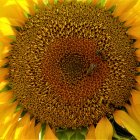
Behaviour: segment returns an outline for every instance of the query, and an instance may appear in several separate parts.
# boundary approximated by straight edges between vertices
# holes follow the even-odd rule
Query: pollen
[[[94,123],[95,125],[104,115],[109,116],[113,113],[115,109],[119,108],[127,102],[130,96],[130,91],[134,88],[136,67],[137,63],[134,55],[135,51],[132,46],[134,41],[127,34],[127,28],[118,19],[113,17],[110,11],[100,7],[89,4],[78,2],[65,2],[63,3],[58,3],[54,5],[50,5],[46,8],[39,9],[37,13],[29,18],[23,26],[17,30],[16,41],[12,45],[11,54],[9,57],[9,64],[10,68],[9,77],[10,81],[15,97],[24,108],[29,112],[38,120],[49,124],[53,127],[77,127],[86,126]]]

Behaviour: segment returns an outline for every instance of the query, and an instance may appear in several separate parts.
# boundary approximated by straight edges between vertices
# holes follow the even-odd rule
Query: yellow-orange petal
[[[25,0],[6,0],[4,4],[1,6],[1,10],[0,17],[4,17],[11,18],[15,19],[22,20],[26,17],[24,17],[24,12],[22,8],[25,6],[21,4],[23,4],[23,1],[27,1]]]
[[[140,24],[140,13],[134,13],[136,14],[132,13],[134,14],[131,13],[127,15],[128,17],[125,23],[125,26],[129,26],[127,27],[134,26],[139,26]],[[127,17],[122,17],[124,16],[120,17],[125,19]],[[123,21],[125,21],[124,19]]]
[[[126,103],[125,107],[128,113],[133,119],[139,123],[140,123],[140,118],[137,114],[135,110],[134,111],[132,104],[131,106],[127,104]]]
[[[134,44],[134,48],[136,48],[140,49],[140,40],[136,40],[136,42]]]
[[[133,105],[132,108],[135,113],[135,114],[139,119],[137,120],[140,120],[140,104],[136,104],[138,105]]]
[[[0,58],[0,67],[4,66],[7,62],[8,64],[8,59],[1,60]],[[0,88],[1,90],[1,85]]]
[[[116,5],[116,4],[118,0],[106,0],[105,7],[108,9],[115,5]]]
[[[138,67],[136,68],[137,72],[140,72],[140,67]]]
[[[131,92],[132,96],[132,103],[135,105],[139,104],[140,106],[140,91],[136,90],[132,90]],[[140,78],[138,75],[138,80]]]
[[[7,140],[6,136],[9,135],[12,137],[12,134],[10,134],[14,131],[13,130],[15,127],[18,121],[21,114],[22,110],[19,111],[15,113],[14,111],[13,115],[12,113],[10,117],[9,115],[9,120],[6,122],[1,122],[0,133],[0,137],[2,137],[2,138]],[[10,140],[9,138],[8,140]]]
[[[9,36],[4,36],[1,32],[0,34],[0,42],[1,42],[3,46],[8,46],[11,41],[12,41],[11,38],[7,37]],[[6,18],[0,18],[0,22],[2,22],[6,24],[10,23],[9,22],[9,20],[8,22]]]
[[[5,80],[1,82],[0,83],[0,91],[9,83]]]
[[[119,16],[121,17],[119,17],[121,21],[126,21],[125,24],[127,26],[132,26],[134,22],[134,25],[136,21],[137,22],[138,17],[139,19],[140,12],[139,11],[140,3],[138,0],[137,3],[134,7],[130,8],[127,12],[125,12],[121,15]]]
[[[13,116],[13,114],[16,109],[18,103],[16,102],[12,103],[8,103],[0,105],[0,122],[6,123],[8,120],[9,122],[9,120],[11,116],[12,114]]]
[[[27,132],[28,129],[29,131],[28,127],[30,126],[30,114],[26,113],[21,119],[18,123],[14,131],[14,139],[20,139],[18,140],[23,139],[24,139],[25,135]]]
[[[132,36],[132,37],[136,39],[140,39],[140,26],[135,26],[130,28],[129,28],[127,32],[128,34]]]
[[[2,138],[6,140],[14,140],[14,137],[15,133],[14,133],[17,125],[18,123],[18,121],[14,123],[11,122],[11,124],[9,124],[8,131],[7,129],[3,137]]]
[[[137,61],[140,61],[140,50],[138,48],[135,52]]]
[[[12,21],[14,21],[15,23],[15,21],[22,25],[25,21],[26,19],[25,15],[24,15],[23,11],[19,6],[15,5],[9,5],[7,6],[2,8],[1,11],[3,12],[0,13],[0,17],[4,17],[8,18],[11,22],[12,26],[13,25]]]
[[[34,10],[35,4],[36,3],[37,5],[37,2],[36,2],[32,0],[22,0],[25,2],[21,3],[20,4],[24,10],[28,13],[32,15],[35,13],[35,8]]]
[[[35,8],[34,10],[35,6],[36,5],[40,7],[45,3],[47,3],[47,1],[39,0],[26,0],[28,4],[29,13],[32,15],[35,13]],[[27,5],[27,4],[26,3],[26,5]]]
[[[2,17],[2,20],[0,17],[0,32],[4,35],[6,36],[11,35],[15,35],[14,31],[11,27],[10,24],[11,26],[10,20],[9,22],[7,18],[7,22],[5,18],[5,21]]]
[[[42,125],[39,125],[35,126],[35,118],[33,118],[29,124],[30,125],[24,126],[26,127],[22,130],[22,134],[24,131],[24,135],[22,135],[21,139],[35,140],[38,140],[39,138],[39,134],[41,126]]]
[[[42,140],[59,140],[57,138],[49,126],[48,124],[46,127],[45,136],[44,134],[44,139]]]
[[[0,3],[0,7],[4,6],[6,2],[5,0],[1,0]]]
[[[4,104],[10,101],[13,97],[13,93],[11,91],[8,91],[0,93],[0,105],[3,104]]]
[[[95,138],[98,140],[100,139],[101,140],[101,139],[106,140],[111,140],[113,135],[113,129],[112,125],[109,120],[105,117],[103,117],[99,122],[96,127],[95,130]]]
[[[131,106],[133,113],[134,114],[136,119],[139,123],[140,125],[140,104],[138,105],[133,105]]]
[[[7,18],[3,16],[1,18],[0,16],[0,21],[11,26],[12,25],[16,26],[20,26],[22,24],[19,23],[17,23],[19,22],[14,19],[8,18]]]
[[[15,0],[17,4],[18,7],[19,5],[22,9],[28,13],[30,13],[29,8],[32,4],[30,1],[30,4],[28,0]]]
[[[138,0],[132,0],[130,1],[126,0],[118,0],[117,3],[117,5],[113,13],[114,16],[119,16],[131,9],[131,8],[137,4]]]
[[[20,116],[23,110],[21,110],[13,114],[13,117],[11,117],[12,119],[11,120],[7,125],[8,127],[5,133],[4,134],[4,139],[9,140],[14,140],[15,138],[14,139],[15,135],[16,127],[17,127]]]
[[[4,48],[4,50],[0,45],[0,48],[1,48],[3,49],[0,49],[1,51],[2,50],[0,53],[0,63],[2,67],[7,61],[5,58],[6,57],[10,54],[7,52],[9,52],[7,48]],[[8,46],[8,48],[9,48],[9,47]]]
[[[125,21],[124,25],[125,24],[126,27],[127,25],[129,28],[136,19],[137,15],[137,12],[136,14],[134,9],[132,10],[131,8],[131,11],[126,12],[119,16],[119,18],[121,21]]]
[[[23,130],[22,129],[22,133],[24,133],[21,138],[22,139],[36,140],[35,139],[35,119],[33,118],[29,124],[25,126]]]
[[[88,130],[88,132],[86,136],[85,140],[95,140],[95,129],[94,125],[91,125]]]
[[[131,118],[133,117],[131,117],[125,112],[121,110],[117,110],[119,111],[115,111],[114,115],[113,113],[115,121],[121,126],[125,128],[138,139],[140,139],[140,124],[139,124],[133,119]]]
[[[5,56],[6,58],[9,54],[10,46],[3,46],[3,45],[0,41],[0,62],[3,63],[4,58],[6,61]]]
[[[140,76],[136,76],[135,78],[138,83],[139,85],[140,83]]]
[[[7,75],[8,77],[8,69],[6,68],[0,68],[0,82],[4,81],[6,77]]]
[[[41,123],[38,123],[35,127],[35,139],[39,139],[39,134],[41,130]]]

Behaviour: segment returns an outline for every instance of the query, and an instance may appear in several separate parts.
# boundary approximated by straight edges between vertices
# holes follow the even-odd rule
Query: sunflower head
[[[104,1],[97,0],[92,2],[82,1],[53,1],[46,3],[38,0],[34,1],[31,0],[15,1],[8,0],[6,3],[2,0],[2,14],[0,14],[0,26],[2,37],[0,40],[0,46],[2,49],[2,53],[0,53],[0,63],[2,67],[0,70],[1,74],[0,79],[3,88],[7,83],[10,89],[6,89],[5,93],[1,92],[2,102],[1,108],[6,109],[10,108],[11,117],[6,121],[2,132],[4,133],[3,138],[8,138],[12,131],[12,138],[30,138],[34,139],[37,138],[42,124],[42,130],[47,129],[44,138],[48,139],[52,138],[56,139],[50,127],[54,129],[65,128],[69,129],[85,127],[89,128],[86,138],[109,139],[113,136],[113,129],[111,124],[108,120],[113,120],[113,115],[116,122],[125,126],[123,115],[129,120],[129,116],[124,111],[114,111],[125,108],[131,116],[129,103],[129,99],[133,108],[133,102],[131,98],[131,94],[134,89],[139,92],[138,64],[139,58],[139,35],[136,30],[139,29],[139,19],[137,16],[138,12],[137,8],[139,4],[138,0],[134,0],[130,2],[121,0],[115,1],[108,0]],[[105,132],[100,137],[99,131],[104,130],[105,125],[108,125],[109,133]],[[135,130],[132,134],[137,138],[139,138],[137,131],[140,127],[138,124]],[[137,114],[133,113],[132,119],[137,125]],[[26,132],[31,128],[34,138]],[[16,120],[14,124],[7,127],[13,120]],[[17,132],[17,130],[21,125],[23,129]],[[94,136],[89,133],[96,131]],[[92,125],[97,125],[96,130]],[[9,115],[7,111],[4,116]],[[17,12],[13,12],[14,7]],[[126,128],[131,132],[126,124]],[[2,29],[6,27],[7,31]],[[8,14],[6,11],[8,8]]]

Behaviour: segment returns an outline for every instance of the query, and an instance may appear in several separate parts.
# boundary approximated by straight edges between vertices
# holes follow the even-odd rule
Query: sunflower
[[[128,139],[140,139],[140,78],[139,74],[140,70],[139,66],[140,56],[140,15],[139,11],[140,1],[138,0],[83,0],[72,1],[66,0],[49,0],[1,0],[0,3],[0,139],[11,140],[41,139],[44,140],[73,140],[77,140]]]

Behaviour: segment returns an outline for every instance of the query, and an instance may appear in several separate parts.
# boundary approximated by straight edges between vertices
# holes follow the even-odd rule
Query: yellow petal
[[[127,21],[125,22],[125,26],[131,27],[130,26],[140,26],[140,13],[136,14],[136,15],[131,14],[131,16],[129,16],[130,19],[127,19]],[[125,21],[123,20],[123,21]],[[130,17],[131,17],[131,18]]]
[[[4,66],[8,61],[8,59],[1,60],[0,58],[0,67]],[[1,88],[1,83],[0,85],[0,90]]]
[[[137,4],[138,0],[130,0],[132,1],[124,0],[118,0],[117,3],[117,5],[113,13],[114,16],[119,16],[123,14],[125,12],[126,12],[131,9],[131,8]]]
[[[136,78],[135,78],[139,85],[140,83],[140,76],[136,76]]]
[[[5,56],[6,58],[9,54],[8,55],[10,48],[10,46],[3,46],[3,44],[0,44],[0,62],[3,63],[4,58],[6,62]],[[1,43],[1,42],[0,41],[0,43]]]
[[[140,105],[140,91],[136,90],[132,90],[131,92],[132,96],[132,102],[134,105],[138,105],[136,104]]]
[[[3,37],[0,37],[0,60],[1,63],[3,59],[8,56],[9,51],[11,48],[10,44],[11,40],[10,42],[11,39],[6,38],[8,37],[3,36],[3,33],[2,35],[0,32],[0,36],[1,36]]]
[[[99,122],[96,127],[95,132],[95,136],[97,140],[99,139],[110,140],[112,139],[113,133],[113,128],[109,120],[105,117],[103,117]]]
[[[138,139],[140,139],[140,124],[139,124],[133,119],[125,112],[121,110],[119,110],[114,113],[114,118],[117,123],[121,126],[125,128]]]
[[[20,2],[19,5],[22,6],[23,9],[28,13],[32,15],[35,13],[35,8],[34,10],[35,2],[36,1],[30,0],[22,0],[22,3],[21,1],[17,1]],[[36,4],[37,4],[37,3],[36,2]]]
[[[4,6],[6,2],[5,0],[1,0],[0,2],[0,6]]]
[[[95,129],[94,125],[91,125],[89,128],[88,132],[86,136],[86,139],[84,140],[95,140]]]
[[[4,92],[0,93],[0,105],[8,102],[13,98],[13,95],[11,91],[6,91],[8,92]]]
[[[28,9],[29,9],[31,15],[33,15],[35,12],[35,8],[34,10],[35,5],[39,6],[39,7],[43,5],[44,1],[43,3],[43,0],[26,0],[28,4],[25,5],[28,5]]]
[[[0,83],[0,91],[9,83],[5,80],[1,82]]]
[[[14,140],[14,137],[15,133],[14,133],[17,125],[18,123],[18,121],[14,123],[11,122],[11,125],[10,123],[8,129],[3,137],[4,140]]]
[[[4,81],[6,77],[7,75],[8,77],[8,69],[6,68],[0,68],[0,82]]]
[[[39,134],[41,126],[39,123],[36,127],[35,124],[35,119],[33,118],[29,124],[30,125],[26,125],[26,126],[22,131],[23,134],[24,132],[24,135],[22,135],[21,139],[37,140],[39,139]]]
[[[44,136],[44,140],[58,140],[56,136],[54,134],[48,124],[46,127],[46,131]]]
[[[18,5],[19,6],[25,11],[28,13],[30,13],[29,8],[30,7],[32,3],[30,2],[29,4],[29,1],[25,0],[16,0],[16,1]]]
[[[140,67],[137,67],[136,69],[139,73],[140,71]]]
[[[10,21],[7,20],[7,22],[5,18],[5,20],[2,18],[0,18],[0,31],[3,35],[7,36],[10,35],[14,35],[15,34],[13,30],[10,25]]]
[[[105,7],[108,9],[115,5],[116,5],[116,4],[118,0],[106,0]]]
[[[4,132],[4,136],[3,136],[5,140],[14,140],[14,139],[16,128],[18,124],[19,119],[22,112],[22,110],[19,111],[13,114],[13,118],[12,116],[11,119],[8,123],[7,126],[8,126],[5,133]]]
[[[22,134],[22,136],[20,138],[24,140],[24,139],[35,140],[35,119],[32,119],[30,123],[28,124],[26,124],[26,127],[25,125],[21,132]]]
[[[137,40],[134,44],[134,48],[136,48],[140,49],[140,40]]]
[[[1,50],[0,55],[0,63],[2,67],[7,61],[5,58],[6,57],[10,54],[8,54],[9,50],[7,49],[10,47],[6,47],[0,46],[0,52]]]
[[[41,123],[38,123],[35,127],[35,139],[39,139],[39,134],[41,130]]]
[[[140,49],[137,49],[135,52],[136,57],[139,62],[140,60]]]
[[[119,19],[122,21],[126,21],[125,24],[127,26],[131,26],[136,23],[137,24],[136,22],[138,22],[137,19],[139,19],[140,12],[139,11],[140,4],[138,0],[137,3],[134,7],[129,9],[128,11],[123,13],[123,14],[119,16]],[[131,2],[133,2],[132,0]]]
[[[20,24],[23,24],[24,23],[26,19],[22,9],[18,6],[16,5],[11,5],[1,8],[2,13],[1,11],[0,16],[0,17],[4,17],[8,18],[11,22],[15,20],[17,22]],[[13,26],[13,23],[12,24]]]
[[[135,116],[135,117],[139,122],[140,120],[140,91],[136,90],[134,90],[130,93],[132,94],[131,103],[131,109],[132,111]]]
[[[0,136],[3,135],[6,130],[2,130],[5,128],[2,128],[6,126],[4,125],[8,126],[6,124],[10,121],[15,111],[17,106],[17,102],[14,103],[1,105],[0,108],[0,125],[3,125],[3,127],[0,128]]]
[[[136,116],[136,120],[138,120],[140,125],[140,103],[139,105],[133,105],[131,106],[132,110],[133,111],[135,116]]]
[[[131,106],[127,104],[126,103],[125,107],[128,113],[133,119],[139,123],[140,123],[140,117],[136,114],[136,110],[135,112],[133,108],[131,104]]]
[[[140,26],[136,26],[129,28],[127,32],[128,32],[128,34],[132,36],[132,37],[136,39],[140,39]]]
[[[19,139],[17,140],[24,139],[26,135],[24,134],[27,134],[27,130],[30,130],[28,128],[30,125],[30,116],[27,112],[21,119],[18,123],[15,129],[14,134],[14,139]]]
[[[133,112],[132,106],[131,106],[127,104],[125,104],[125,107],[129,115],[135,120],[139,122],[137,119],[137,118],[134,111]]]
[[[0,42],[1,42],[3,46],[8,46],[11,41],[12,41],[8,36],[4,36],[4,34],[0,33]],[[5,18],[0,18],[0,22],[2,22],[6,24],[10,24],[8,20]]]

